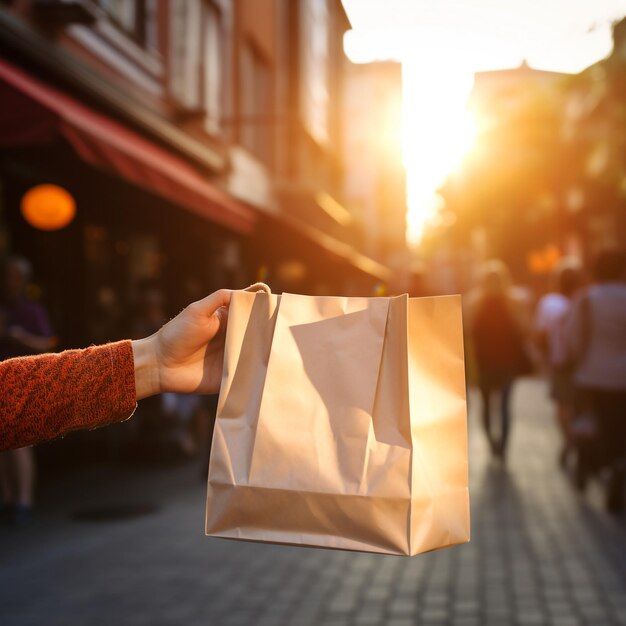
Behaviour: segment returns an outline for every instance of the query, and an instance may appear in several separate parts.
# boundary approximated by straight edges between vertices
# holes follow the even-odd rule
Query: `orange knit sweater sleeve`
[[[77,429],[90,429],[125,420],[132,415],[136,406],[133,351],[130,340],[79,350],[70,350],[56,354],[49,354],[15,358],[0,363],[0,450],[6,450],[43,442]]]

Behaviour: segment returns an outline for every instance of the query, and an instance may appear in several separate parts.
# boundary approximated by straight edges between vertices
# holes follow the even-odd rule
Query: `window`
[[[98,0],[98,4],[109,17],[111,21],[141,46],[149,50],[158,50],[158,27],[157,16],[158,0]]]
[[[204,48],[204,70],[203,74],[204,80],[204,93],[205,127],[208,133],[216,133],[219,129],[219,120],[221,116],[221,102],[222,92],[221,88],[222,78],[222,42],[220,30],[221,22],[219,13],[215,7],[209,4],[205,9]]]
[[[302,45],[301,86],[302,115],[306,127],[315,140],[322,144],[329,141],[329,103],[328,82],[329,42],[329,18],[326,0],[305,0],[302,5],[301,20]]]
[[[197,109],[201,107],[200,94],[200,75],[201,29],[202,25],[201,16],[201,0],[171,0],[170,5],[170,87],[173,97],[183,106],[190,109]]]
[[[270,72],[267,64],[262,56],[254,46],[247,44],[242,47],[240,79],[241,109],[241,144],[256,156],[268,164],[270,160],[271,136],[272,121],[270,117],[271,111],[271,87]]]
[[[219,121],[221,116],[222,88],[222,68],[223,56],[222,51],[221,16],[219,11],[212,3],[199,0],[170,0],[170,90],[173,97],[180,105],[187,109],[205,112],[205,129],[210,133],[216,133],[219,129]]]

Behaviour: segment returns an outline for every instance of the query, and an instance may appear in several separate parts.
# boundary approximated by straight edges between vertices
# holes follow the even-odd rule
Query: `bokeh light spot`
[[[51,184],[42,184],[32,188],[23,196],[21,204],[21,211],[24,218],[29,224],[35,228],[46,231],[52,231],[61,229],[68,225],[74,219],[76,212],[76,204],[74,199],[68,191],[59,186]]]

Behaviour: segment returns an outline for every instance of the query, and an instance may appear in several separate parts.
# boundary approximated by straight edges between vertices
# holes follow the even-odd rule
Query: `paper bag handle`
[[[270,295],[271,295],[271,290],[269,286],[261,282],[257,282],[244,289],[244,291],[249,292],[258,292],[262,291]]]

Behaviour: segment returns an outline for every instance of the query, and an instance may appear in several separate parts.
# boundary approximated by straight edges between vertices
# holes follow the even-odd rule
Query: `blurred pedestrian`
[[[469,333],[473,340],[474,352],[483,407],[483,425],[493,455],[504,463],[511,425],[510,398],[515,377],[531,372],[531,364],[526,351],[526,336],[528,328],[528,314],[525,300],[512,285],[509,270],[501,260],[489,260],[482,268],[478,287],[469,295]],[[499,399],[499,434],[495,431],[492,415],[492,404]]]
[[[567,321],[566,336],[570,356],[575,364],[574,381],[590,400],[598,431],[597,435],[601,448],[604,462],[610,475],[606,495],[606,508],[611,512],[618,512],[624,509],[624,494],[626,466],[626,251],[617,249],[606,249],[598,255],[593,266],[593,283],[574,300],[571,313]]]
[[[559,462],[564,467],[572,447],[570,437],[570,425],[574,410],[575,388],[572,373],[572,365],[568,358],[565,340],[565,324],[571,309],[574,295],[583,285],[584,276],[580,262],[576,259],[564,257],[557,265],[553,275],[554,289],[539,300],[536,310],[533,327],[533,335],[534,343],[548,372],[550,380],[550,394],[556,405],[558,425],[562,436],[562,447],[559,453]]]
[[[41,304],[28,298],[26,293],[33,271],[28,260],[22,257],[14,256],[7,259],[4,269],[3,300],[0,309],[0,360],[48,351],[53,347],[54,341],[49,320],[45,310]],[[26,524],[32,516],[36,470],[35,456],[32,447],[24,447],[0,454],[0,485],[2,493],[2,509],[4,517],[8,517],[11,522],[18,525]]]

